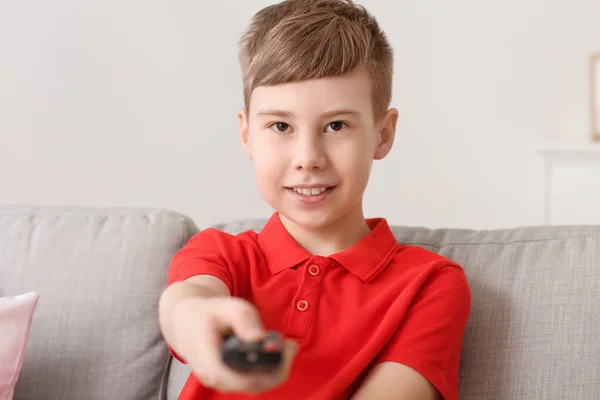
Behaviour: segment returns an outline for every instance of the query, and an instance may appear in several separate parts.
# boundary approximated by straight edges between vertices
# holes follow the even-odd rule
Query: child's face
[[[374,120],[370,80],[366,70],[358,69],[344,76],[255,88],[250,99],[250,115],[240,109],[240,134],[243,147],[253,163],[258,189],[265,200],[285,217],[307,229],[324,228],[332,223],[359,212],[362,218],[362,196],[368,182],[373,160],[385,157],[392,145],[397,117],[397,110],[391,109],[381,118]]]

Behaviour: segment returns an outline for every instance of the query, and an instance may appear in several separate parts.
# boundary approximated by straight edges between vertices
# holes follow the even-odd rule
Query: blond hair
[[[262,9],[255,15],[240,41],[240,51],[239,55],[244,85],[244,100],[247,109],[252,91],[258,86],[280,84],[342,75],[358,67],[365,67],[371,77],[373,104],[375,115],[379,116],[385,112],[391,101],[393,64],[393,52],[384,33],[373,16],[362,7],[349,0],[288,0]]]

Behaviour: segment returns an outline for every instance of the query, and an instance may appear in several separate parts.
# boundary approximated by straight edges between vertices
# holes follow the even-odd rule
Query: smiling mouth
[[[289,187],[285,189],[287,189],[295,192],[302,195],[309,196],[316,196],[334,188],[336,187],[334,186],[324,186],[322,187],[305,188],[299,187]]]

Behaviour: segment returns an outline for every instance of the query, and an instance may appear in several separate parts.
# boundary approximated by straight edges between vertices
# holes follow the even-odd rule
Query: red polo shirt
[[[398,244],[385,219],[367,219],[371,233],[348,250],[326,257],[312,255],[297,244],[280,222],[279,215],[275,213],[260,232],[248,231],[233,236],[211,228],[196,234],[174,257],[169,271],[168,284],[200,274],[209,274],[220,278],[228,287],[232,295],[246,299],[255,305],[261,315],[265,328],[277,330],[301,344],[288,380],[281,386],[260,396],[264,399],[309,399],[314,400],[348,398],[359,385],[367,372],[377,363],[391,361],[407,365],[428,379],[441,393],[445,400],[458,399],[458,373],[462,339],[470,308],[470,291],[462,269],[455,263],[419,247]],[[192,373],[178,398],[184,400],[211,399],[250,399],[255,397],[238,394],[221,394],[205,388]]]

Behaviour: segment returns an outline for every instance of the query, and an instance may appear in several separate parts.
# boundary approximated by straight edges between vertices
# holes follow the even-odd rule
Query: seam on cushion
[[[169,353],[168,354],[163,370],[161,378],[161,382],[158,393],[158,400],[167,400],[167,393],[168,383],[173,356]]]
[[[457,242],[449,243],[441,245],[433,242],[424,241],[412,242],[398,242],[405,245],[425,245],[440,248],[452,246],[463,245],[473,245],[477,246],[486,245],[508,245],[517,244],[534,243],[552,241],[558,240],[579,239],[597,239],[600,237],[592,235],[593,236],[577,236],[557,237],[551,238],[537,239],[517,240],[505,242]]]
[[[163,368],[163,373],[161,377],[161,384],[159,390],[158,396],[158,400],[168,400],[168,387],[170,375],[170,372],[174,358],[169,350],[165,364]],[[191,235],[190,229],[185,218],[180,216],[179,215],[178,220],[181,230],[180,232],[181,236],[179,242],[178,250],[183,248],[186,243]]]
[[[180,217],[179,219],[178,217],[180,228],[181,226],[181,236],[180,243],[178,247],[180,249],[184,246],[187,241],[187,237],[189,237],[188,227],[187,226],[184,219]]]
[[[161,382],[158,393],[158,400],[167,400],[168,385],[169,379],[173,358],[172,354],[168,351],[165,364],[163,368],[163,372],[161,378]],[[187,239],[190,235],[190,233],[187,225],[185,219],[180,216],[177,218],[181,229],[178,250],[184,246],[187,241]]]

